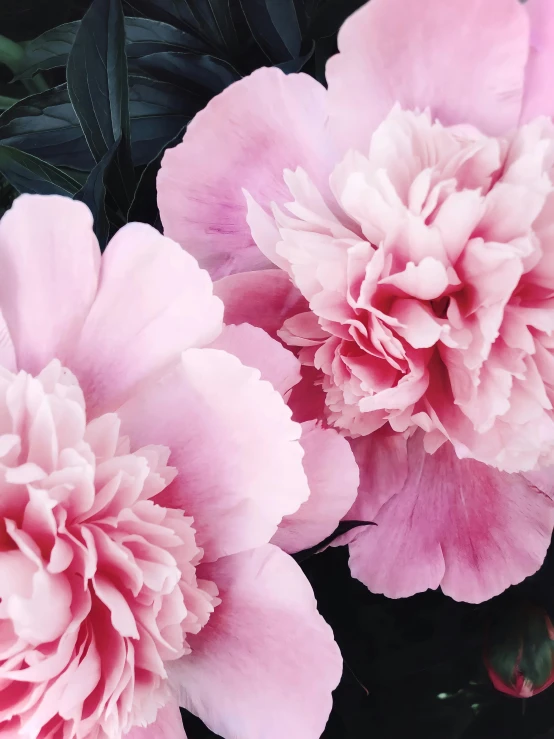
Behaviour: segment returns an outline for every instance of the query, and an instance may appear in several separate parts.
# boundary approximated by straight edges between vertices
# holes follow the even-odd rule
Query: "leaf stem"
[[[17,102],[18,102],[18,99],[12,97],[0,95],[0,110],[2,110],[6,109],[10,107]]]
[[[0,35],[0,64],[5,64],[15,75],[19,71],[19,67],[25,55],[24,49],[22,45],[4,36]],[[22,81],[26,88],[31,94],[48,90],[48,85],[40,73],[31,78]]]

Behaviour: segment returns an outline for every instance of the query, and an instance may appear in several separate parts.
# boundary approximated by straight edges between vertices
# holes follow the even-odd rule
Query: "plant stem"
[[[18,99],[12,97],[0,95],[0,110],[2,110],[6,109],[10,107],[17,102],[18,102]]]
[[[5,64],[15,75],[19,70],[19,66],[24,57],[25,52],[21,45],[4,36],[0,35],[0,64]],[[22,81],[27,90],[31,93],[41,92],[47,90],[48,86],[42,75],[39,73],[32,78],[23,80]]]

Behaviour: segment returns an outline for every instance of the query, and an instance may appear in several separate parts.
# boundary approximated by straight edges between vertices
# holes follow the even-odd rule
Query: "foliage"
[[[40,80],[37,90],[9,106],[0,116],[0,172],[16,192],[66,193],[86,202],[94,214],[97,234],[103,247],[108,237],[131,218],[160,226],[155,200],[155,174],[165,148],[180,138],[193,116],[228,85],[261,66],[278,65],[287,73],[303,70],[324,81],[324,62],[336,48],[336,33],[343,20],[362,1],[320,0],[128,0],[96,0],[81,9],[81,17],[44,30],[24,44],[22,56],[11,64],[14,85]]]

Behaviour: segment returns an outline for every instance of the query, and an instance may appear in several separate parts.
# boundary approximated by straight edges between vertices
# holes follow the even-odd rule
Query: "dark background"
[[[325,739],[402,739],[409,736],[430,739],[554,739],[554,687],[525,701],[496,692],[486,675],[482,654],[497,613],[508,613],[522,601],[535,603],[554,616],[554,556],[550,553],[540,573],[481,606],[457,603],[437,592],[428,592],[403,600],[390,600],[372,593],[349,575],[346,549],[332,548],[301,563],[315,591],[321,612],[333,628],[345,660],[344,676],[334,696],[334,708],[324,735]],[[82,0],[63,2],[48,0],[3,0],[0,7],[0,33],[15,41],[28,41],[57,25],[81,18],[90,3]],[[307,2],[302,55],[311,54],[302,69],[322,80],[325,59],[336,49],[336,31],[345,17],[361,3],[356,0],[314,0]],[[244,29],[243,19],[237,19],[244,35],[239,48],[227,59],[242,75],[263,64],[283,62],[278,49],[270,60]],[[22,99],[30,92],[21,82],[11,83],[12,73],[0,64],[0,94]],[[140,12],[165,21],[156,0],[125,3],[125,12],[131,15]],[[207,739],[215,736],[190,714],[183,715],[189,739]],[[45,71],[43,77],[49,87],[65,82],[64,68]],[[16,193],[7,181],[0,179],[0,199],[5,207]],[[151,221],[155,224],[155,193],[150,191]]]

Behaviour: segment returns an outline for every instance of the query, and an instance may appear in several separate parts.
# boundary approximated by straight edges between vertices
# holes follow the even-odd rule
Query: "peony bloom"
[[[0,736],[33,739],[177,739],[184,736],[178,705],[186,706],[222,737],[316,739],[322,733],[341,670],[341,659],[330,629],[318,614],[312,590],[296,563],[269,540],[285,536],[291,548],[313,539],[313,527],[335,527],[337,519],[322,482],[313,482],[320,501],[308,500],[310,456],[324,454],[355,469],[346,440],[328,441],[328,431],[316,427],[306,430],[304,466],[299,427],[277,390],[231,353],[234,331],[222,327],[223,305],[213,294],[210,278],[184,250],[146,225],[130,224],[117,233],[101,259],[90,213],[83,204],[59,197],[22,196],[0,222]],[[273,379],[282,386],[297,370],[295,357],[258,329],[253,329],[271,357]],[[285,529],[275,534],[283,516]]]
[[[554,463],[554,142],[553,108],[554,18],[547,0],[529,0],[525,6],[514,0],[373,0],[348,19],[339,33],[339,51],[327,64],[328,90],[306,75],[263,69],[229,87],[196,116],[180,145],[165,154],[158,182],[160,211],[167,236],[194,246],[194,254],[218,281],[215,290],[226,301],[226,321],[248,321],[275,333],[302,361],[302,380],[289,399],[297,420],[316,418],[350,439],[361,473],[360,492],[348,517],[375,521],[379,525],[349,534],[352,573],[374,590],[396,598],[439,586],[453,598],[477,602],[488,598],[536,571],[544,559],[554,524],[550,475],[543,470]]]

